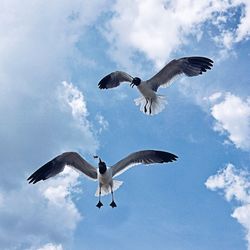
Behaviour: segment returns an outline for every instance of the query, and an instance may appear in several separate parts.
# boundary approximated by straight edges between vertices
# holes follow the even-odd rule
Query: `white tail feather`
[[[162,95],[157,95],[155,96],[157,97],[152,99],[152,105],[149,100],[148,103],[147,102],[145,98],[146,97],[140,97],[134,100],[136,105],[139,106],[140,106],[140,111],[148,115],[155,115],[161,112],[165,107],[167,103],[166,97]],[[151,114],[150,111],[150,105],[151,105]],[[146,112],[145,111],[145,105],[146,105]]]
[[[101,196],[104,196],[109,194],[110,192],[111,194],[111,189],[109,185],[107,186],[102,186],[101,189]],[[113,185],[112,187],[113,191],[117,190],[123,183],[122,181],[114,180],[113,181]],[[99,186],[98,185],[95,195],[96,196],[98,197],[99,195]]]

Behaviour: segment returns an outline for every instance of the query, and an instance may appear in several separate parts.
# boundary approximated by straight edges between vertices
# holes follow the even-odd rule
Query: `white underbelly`
[[[112,175],[111,170],[110,172],[108,168],[107,170],[104,174],[100,174],[99,172],[98,177],[98,179],[101,184],[105,186],[107,185],[111,185],[112,183]]]
[[[146,85],[147,84],[142,83],[138,86],[137,87],[138,89],[142,95],[146,98],[152,99],[156,98],[156,96],[155,92]]]

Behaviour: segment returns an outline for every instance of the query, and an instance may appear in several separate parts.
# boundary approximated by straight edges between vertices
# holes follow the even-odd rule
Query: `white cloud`
[[[230,201],[234,199],[241,205],[235,208],[231,216],[237,220],[246,230],[246,239],[248,242],[248,249],[250,249],[250,177],[249,173],[243,170],[237,169],[233,164],[228,164],[225,168],[221,170],[215,175],[208,178],[205,184],[207,188],[214,191],[219,190],[223,190],[224,195],[227,201]]]
[[[234,44],[245,40],[249,39],[250,31],[250,1],[235,0],[231,2],[227,1],[227,7],[226,7],[228,11],[224,10],[223,12],[219,14],[217,20],[213,23],[219,28],[219,34],[213,37],[218,46],[222,48],[222,53],[232,49]],[[236,12],[240,9],[240,16],[238,21],[232,25],[232,19],[238,19]],[[227,29],[226,27],[227,21],[231,21],[231,25]]]
[[[95,117],[100,127],[99,129],[99,133],[100,133],[104,130],[107,130],[109,126],[109,122],[100,114],[97,114],[96,117]]]
[[[3,0],[1,6],[1,11],[0,20],[1,24],[0,35],[2,37],[0,45],[0,76],[1,84],[0,89],[6,88],[7,85],[12,86],[29,92],[29,87],[36,87],[41,83],[50,83],[52,87],[55,82],[70,75],[70,65],[77,63],[82,60],[82,56],[77,49],[76,44],[81,38],[85,31],[87,26],[96,20],[104,8],[106,1],[99,2],[79,1],[80,0],[66,1],[36,1],[31,4],[28,0],[21,3],[17,0]]]
[[[78,178],[79,174],[73,170],[69,171],[66,167],[66,170],[57,177],[51,179],[45,182],[40,183],[36,185],[29,185],[25,182],[18,190],[6,191],[2,192],[5,201],[1,209],[0,214],[1,222],[0,235],[1,249],[16,249],[17,245],[21,249],[37,248],[46,242],[54,242],[66,246],[70,244],[70,239],[78,223],[82,217],[75,204],[72,197],[75,192],[78,192]]]
[[[11,144],[12,150],[20,150],[22,147],[25,152],[25,147],[31,145],[36,149],[39,145],[43,148],[42,152],[46,154],[46,150],[56,153],[63,149],[69,149],[73,144],[75,148],[81,148],[82,151],[94,153],[98,146],[98,142],[93,135],[93,131],[88,127],[89,123],[77,125],[77,121],[74,122],[74,127],[79,127],[77,132],[71,134],[72,120],[65,121],[66,115],[58,110],[58,105],[55,91],[62,80],[71,78],[73,68],[86,57],[77,48],[78,42],[83,39],[87,28],[93,23],[108,6],[106,1],[93,2],[76,0],[68,1],[35,1],[31,4],[28,0],[21,3],[17,0],[2,0],[1,5],[1,11],[0,20],[1,24],[0,35],[1,39],[0,44],[0,115],[9,114],[1,125],[0,135],[8,141],[7,146]],[[19,137],[23,135],[26,139],[26,144],[19,147],[17,141],[24,141]],[[46,137],[50,146],[46,147],[42,146]],[[82,147],[84,141],[88,146]],[[77,115],[82,110],[75,111]],[[87,115],[86,109],[82,114]],[[75,107],[78,103],[72,103]],[[85,105],[78,108],[86,108]],[[5,147],[5,151],[11,149]],[[6,158],[9,152],[5,152]]]
[[[249,174],[246,172],[242,170],[237,170],[232,164],[228,164],[225,168],[218,172],[216,175],[209,177],[205,184],[208,188],[214,191],[218,189],[223,189],[225,197],[227,201],[232,201],[230,200],[235,199],[240,202],[246,203],[250,203],[250,196],[249,192],[250,184]]]
[[[111,50],[112,58],[126,67],[131,66],[133,56],[138,52],[142,53],[158,67],[162,66],[168,58],[182,46],[189,43],[189,36],[192,35],[199,41],[204,33],[203,25],[215,25],[212,27],[219,32],[211,34],[212,38],[217,37],[215,40],[217,44],[225,49],[231,49],[233,44],[249,38],[250,26],[250,5],[248,0],[240,0],[226,1],[222,0],[198,1],[189,0],[185,1],[179,0],[175,1],[153,0],[146,0],[126,1],[118,0],[113,7],[114,16],[107,23],[105,32],[107,40],[111,43]],[[238,9],[242,10],[240,20],[230,24],[230,28],[226,27],[227,22],[232,22],[232,15],[236,15]]]
[[[40,190],[41,192],[47,200],[53,204],[68,207],[70,210],[72,207],[72,201],[66,199],[71,196],[70,195],[76,188],[78,184],[78,178],[80,174],[75,170],[71,168],[66,166],[63,172],[58,175],[61,177],[51,179],[45,184],[40,186]]]
[[[98,147],[98,141],[87,117],[88,113],[83,95],[75,86],[66,84],[69,93],[73,94],[73,99],[68,95],[65,104],[69,105],[70,112],[61,112],[58,101],[56,91],[62,79],[71,79],[74,69],[83,63],[91,60],[79,51],[77,47],[80,40],[84,40],[84,34],[87,28],[95,22],[100,15],[108,6],[107,1],[87,1],[83,0],[61,1],[35,1],[1,0],[0,26],[0,116],[5,117],[0,126],[0,135],[2,142],[0,149],[2,157],[0,168],[9,170],[2,171],[0,185],[0,249],[28,249],[32,247],[39,248],[50,241],[59,248],[70,245],[75,228],[81,217],[72,197],[73,193],[78,190],[77,185],[77,173],[65,173],[57,178],[37,185],[28,185],[24,179],[25,173],[30,173],[43,162],[65,150],[79,150],[83,153],[89,153],[94,154]],[[14,151],[17,157],[11,157]]]
[[[221,45],[227,50],[231,49],[234,41],[233,33],[229,31],[225,30],[227,31],[223,31],[219,36],[214,37],[214,41],[219,44]]]
[[[231,216],[237,220],[246,230],[246,239],[248,242],[248,250],[250,250],[250,204],[246,204],[236,208]]]
[[[79,89],[71,83],[68,83],[65,81],[62,82],[63,87],[60,92],[59,94],[62,101],[66,103],[71,109],[73,117],[79,119],[85,118],[88,114],[88,113],[85,100],[84,101],[84,96],[81,91],[77,90]]]
[[[58,92],[58,97],[63,107],[70,108],[73,117],[78,120],[80,121],[85,119],[88,115],[87,107],[85,99],[83,93],[75,86],[71,83],[69,83],[65,81],[63,81],[61,86],[59,87]]]
[[[220,92],[216,92],[210,96],[209,99],[210,102],[213,102],[219,99],[222,95],[222,93]]]
[[[204,97],[203,99],[204,101],[208,101],[209,103],[210,105],[210,103],[213,104],[219,100],[223,95],[221,92],[216,92],[214,93],[208,97]]]
[[[37,249],[38,250],[63,250],[63,248],[61,244],[59,245],[55,245],[51,243],[49,243]]]
[[[78,88],[71,83],[69,83],[65,81],[61,82],[63,83],[59,87],[57,93],[60,105],[63,110],[70,110],[71,113],[75,121],[74,124],[75,128],[79,129],[85,137],[85,141],[89,141],[88,149],[86,149],[90,152],[93,152],[98,148],[99,144],[96,139],[94,135],[95,133],[93,127],[91,123],[87,118],[89,114],[87,109],[87,105],[83,94]]]
[[[241,98],[230,93],[226,93],[224,100],[218,103],[213,105],[211,109],[211,114],[216,121],[214,126],[214,130],[223,133],[228,134],[229,140],[234,143],[235,146],[243,150],[250,150],[250,100],[249,98],[245,101],[241,99]],[[213,99],[214,95],[209,98]]]
[[[245,7],[241,17],[240,22],[237,28],[236,33],[236,42],[238,42],[245,39],[248,39],[250,35],[250,3],[249,1],[245,1],[244,3],[244,7]]]

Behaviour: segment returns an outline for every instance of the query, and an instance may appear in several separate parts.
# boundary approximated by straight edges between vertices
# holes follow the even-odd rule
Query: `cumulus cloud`
[[[230,93],[226,93],[223,100],[218,103],[214,104],[211,109],[211,114],[216,121],[214,126],[214,130],[224,134],[228,135],[229,140],[238,148],[249,151],[250,149],[250,99],[248,98],[244,100],[237,96]],[[211,95],[209,99],[213,101],[216,99],[220,98],[222,94],[216,93]]]
[[[31,1],[1,0],[0,59],[0,116],[5,117],[0,126],[0,134],[1,140],[0,149],[2,158],[0,168],[2,173],[0,179],[0,249],[38,249],[42,246],[49,248],[44,244],[50,242],[54,248],[61,248],[68,245],[81,216],[72,197],[77,188],[77,173],[65,173],[56,179],[37,185],[28,185],[25,181],[25,177],[46,161],[65,150],[77,150],[84,154],[90,153],[94,154],[98,147],[98,141],[88,119],[88,112],[84,96],[73,84],[66,83],[62,87],[65,91],[64,105],[69,108],[65,111],[58,99],[58,87],[63,79],[71,79],[74,67],[79,66],[90,59],[79,51],[77,45],[90,25],[94,23],[102,12],[107,8],[106,1],[95,2],[74,0],[70,1]]]
[[[15,86],[17,90],[22,89],[28,92],[27,88],[38,86],[41,83],[50,83],[52,87],[59,80],[64,79],[70,75],[70,66],[80,62],[84,58],[77,48],[76,44],[81,38],[89,24],[95,21],[104,8],[106,1],[98,2],[80,1],[76,0],[70,1],[57,1],[53,2],[47,1],[37,1],[32,4],[28,1],[23,1],[22,4],[16,0],[9,1],[3,0],[2,5],[0,19],[2,26],[0,33],[1,38],[0,49],[1,58],[0,63],[0,80],[1,82],[0,89],[7,93],[6,85]]]
[[[208,189],[215,191],[222,190],[225,197],[227,201],[236,200],[241,206],[236,207],[231,215],[234,218],[245,228],[246,232],[246,239],[248,243],[248,249],[250,249],[250,176],[249,172],[241,169],[237,169],[233,164],[227,164],[227,166],[216,174],[208,178],[205,184]]]
[[[16,190],[10,191],[3,191],[4,203],[1,207],[0,213],[1,219],[0,236],[1,248],[4,249],[37,249],[42,243],[51,242],[56,242],[59,246],[54,245],[54,248],[49,248],[50,244],[41,249],[61,249],[60,244],[62,243],[66,245],[70,244],[69,240],[82,216],[75,205],[72,197],[75,192],[78,192],[78,178],[79,174],[75,171],[67,169],[57,177],[37,185],[27,185],[26,183],[21,186],[18,192]]]
[[[190,35],[198,41],[202,38],[204,32],[203,25],[211,25],[216,33],[208,33],[217,45],[227,50],[232,48],[233,44],[249,38],[250,26],[250,5],[248,0],[240,0],[227,1],[221,0],[199,1],[199,2],[191,0],[185,1],[179,0],[175,1],[153,0],[148,0],[126,1],[118,0],[112,9],[114,13],[113,17],[109,20],[106,26],[105,33],[106,37],[111,45],[112,58],[124,66],[127,67],[131,66],[132,60],[138,52],[142,53],[158,67],[159,67],[175,52],[184,45],[189,43],[189,37]],[[239,20],[232,22],[232,16],[237,15],[238,10],[241,14]],[[230,23],[230,29],[226,24]]]
[[[10,171],[17,164],[8,160],[10,152],[14,151],[23,158],[16,161],[20,163],[30,166],[32,162],[24,162],[29,151],[29,159],[33,160],[38,151],[42,155],[52,151],[55,155],[59,151],[73,147],[80,148],[84,152],[94,152],[99,145],[88,127],[80,126],[80,130],[70,133],[71,129],[77,127],[77,122],[73,122],[59,109],[56,90],[62,79],[71,78],[72,66],[86,57],[77,50],[77,44],[86,31],[87,27],[96,21],[98,17],[106,7],[106,1],[95,2],[72,0],[74,1],[36,1],[31,4],[27,1],[20,2],[16,0],[9,1],[5,0],[2,3],[0,19],[1,25],[0,34],[1,38],[0,44],[0,115],[6,119],[0,125],[0,136],[3,142],[0,146],[0,150],[6,159],[6,165],[10,165]],[[4,178],[8,173],[3,174],[2,185],[5,181],[9,184],[15,175],[20,176],[21,167],[12,172],[12,178]],[[83,141],[90,147],[82,147]],[[4,166],[5,159],[2,158]]]

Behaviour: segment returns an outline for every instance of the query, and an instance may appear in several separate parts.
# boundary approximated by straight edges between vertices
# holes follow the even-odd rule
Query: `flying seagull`
[[[175,59],[171,61],[165,66],[155,75],[151,78],[149,80],[143,81],[138,77],[133,77],[127,73],[122,71],[116,71],[109,74],[104,77],[98,84],[100,89],[107,89],[117,87],[123,82],[131,82],[130,86],[132,87],[136,86],[142,96],[134,100],[136,105],[140,105],[140,110],[148,115],[154,115],[160,113],[164,109],[167,102],[165,96],[156,94],[159,87],[166,87],[170,86],[176,76],[183,74],[190,77],[196,76],[201,74],[206,71],[211,69],[213,65],[213,61],[211,59],[204,57],[195,56],[193,57],[184,57],[179,59]]]
[[[67,165],[75,169],[80,171],[88,177],[93,180],[98,180],[99,184],[95,194],[95,196],[99,196],[99,200],[96,206],[100,209],[103,205],[100,197],[107,194],[111,193],[112,199],[110,206],[113,208],[117,206],[114,200],[114,196],[113,192],[121,186],[122,182],[114,179],[113,178],[121,174],[133,166],[140,164],[166,163],[175,161],[178,157],[171,153],[163,151],[151,150],[145,150],[132,153],[112,166],[107,168],[105,161],[104,163],[98,156],[93,156],[99,159],[98,169],[93,166],[81,157],[78,153],[74,152],[66,152],[56,157],[41,167],[36,171],[27,179],[29,182],[34,184],[42,180],[45,180],[58,174],[63,171],[65,166]]]

